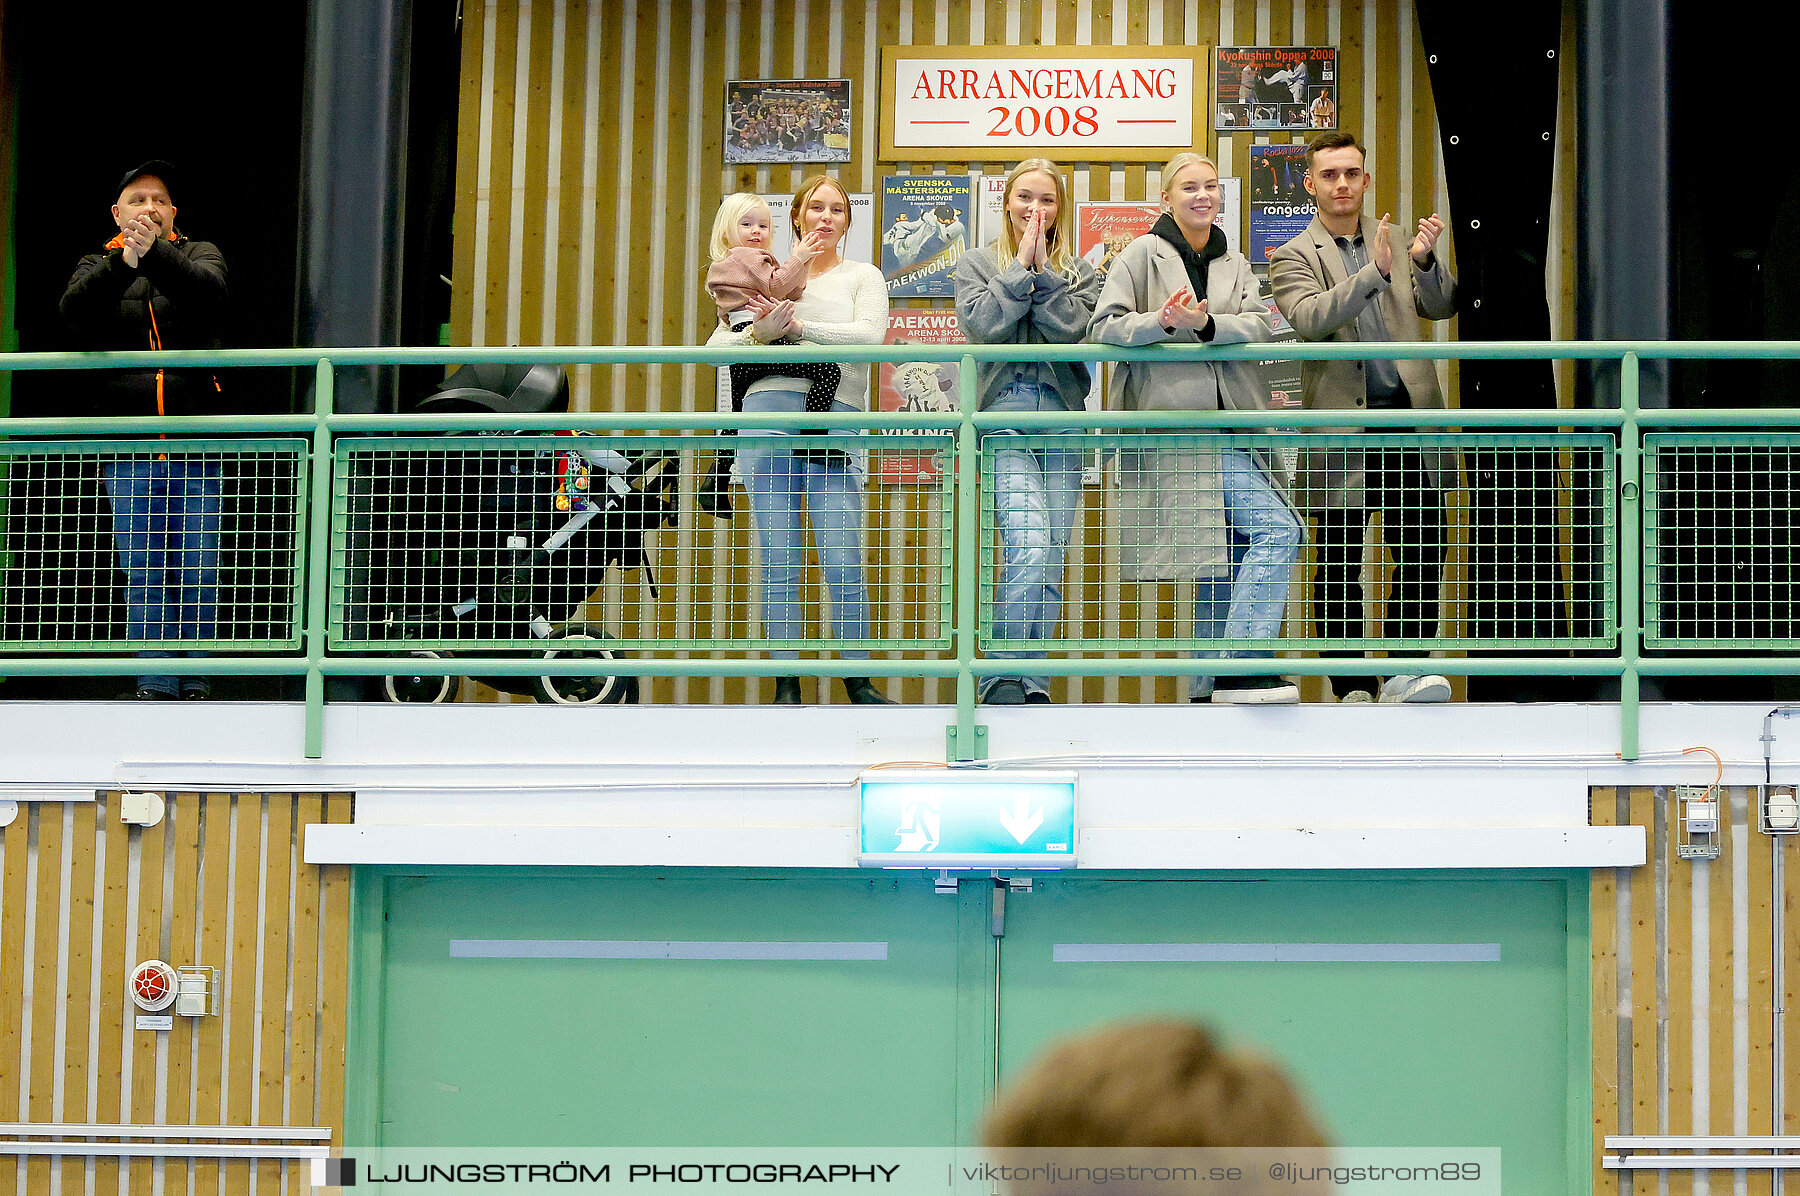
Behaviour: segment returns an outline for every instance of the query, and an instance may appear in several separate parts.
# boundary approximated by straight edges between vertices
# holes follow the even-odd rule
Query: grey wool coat
[[[1385,281],[1371,261],[1353,276],[1347,273],[1336,241],[1316,216],[1309,227],[1275,252],[1270,262],[1270,279],[1277,306],[1303,340],[1357,341],[1356,319],[1369,303],[1376,304],[1391,338],[1396,341],[1429,340],[1420,320],[1449,319],[1456,307],[1455,281],[1439,253],[1429,269],[1419,267],[1408,255],[1411,237],[1396,225],[1389,228],[1396,268]],[[1364,507],[1364,454],[1355,451],[1327,450],[1302,453],[1297,490],[1308,510]],[[1353,411],[1367,409],[1365,363],[1353,360],[1302,362],[1302,376],[1306,409]],[[1413,360],[1396,363],[1414,409],[1443,409],[1445,405],[1434,361]],[[1437,488],[1455,483],[1456,454],[1442,451],[1425,454],[1425,463]],[[1373,244],[1379,222],[1365,217],[1360,221],[1365,244]],[[1355,428],[1309,429],[1335,433],[1356,432]]]
[[[970,250],[960,259],[955,274],[956,309],[961,330],[971,344],[1071,344],[1084,339],[1101,286],[1092,264],[1074,257],[1071,277],[1050,270],[1029,271],[1009,256],[1002,265],[996,244]],[[1015,374],[1039,384],[1062,409],[1081,410],[1089,387],[1088,368],[1080,362],[1050,362],[1022,357],[1019,362],[981,362],[976,365],[981,408],[986,408]]]
[[[1121,453],[1121,562],[1127,580],[1194,580],[1228,577],[1231,567],[1228,530],[1217,450],[1157,448]],[[1148,234],[1135,240],[1111,264],[1089,332],[1090,341],[1125,346],[1202,343],[1196,330],[1165,333],[1158,313],[1170,296],[1191,284],[1179,253],[1159,236]],[[1114,390],[1125,410],[1264,410],[1269,406],[1270,392],[1261,367],[1255,362],[1219,361],[1198,357],[1190,363],[1124,363],[1116,368]],[[1233,250],[1209,262],[1205,297],[1215,324],[1212,345],[1268,341],[1272,326],[1247,258]],[[1286,498],[1286,478],[1269,454],[1251,453],[1276,492]]]

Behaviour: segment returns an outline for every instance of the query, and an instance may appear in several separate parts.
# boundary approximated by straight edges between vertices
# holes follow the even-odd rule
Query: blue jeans
[[[993,503],[1002,556],[994,601],[993,626],[996,638],[1014,640],[1052,638],[1061,616],[1065,556],[1082,493],[1082,456],[1075,447],[1007,447],[1008,433],[998,433],[993,441]],[[1047,693],[1047,678],[1033,676],[1017,678],[1028,693]],[[1003,677],[989,676],[980,683],[984,698]],[[1032,653],[1014,650],[989,652],[994,658],[1014,658]]]
[[[868,639],[869,605],[862,555],[862,535],[865,507],[860,475],[847,456],[829,460],[809,455],[825,448],[827,442],[844,445],[848,454],[858,453],[858,439],[848,436],[795,436],[745,430],[740,436],[736,461],[748,493],[761,556],[761,590],[764,631],[769,639],[797,640],[803,637],[800,583],[805,557],[802,527],[802,503],[831,599],[833,637],[840,639]],[[804,411],[805,391],[762,391],[745,396],[745,411]],[[798,654],[790,649],[771,653],[775,659],[792,659]],[[851,650],[842,654],[845,658],[866,659],[868,652]],[[840,402],[835,409],[850,410]]]
[[[216,635],[221,499],[221,465],[215,458],[177,457],[133,457],[108,463],[103,472],[111,506],[115,547],[126,579],[127,638],[137,641],[213,639]],[[209,686],[204,678],[151,673],[138,677],[138,688],[170,694],[208,692]],[[205,655],[196,651],[142,650],[141,658]]]
[[[1253,456],[1241,450],[1227,449],[1220,452],[1220,471],[1232,562],[1229,579],[1203,580],[1196,583],[1194,633],[1196,639],[1272,639],[1280,630],[1289,582],[1305,534],[1292,510],[1268,480]],[[1207,658],[1268,658],[1273,653],[1248,648],[1200,653]],[[1213,688],[1213,677],[1196,675],[1190,679],[1190,698],[1208,697]]]

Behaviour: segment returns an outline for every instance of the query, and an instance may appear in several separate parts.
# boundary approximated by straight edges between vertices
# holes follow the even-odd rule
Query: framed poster
[[[726,83],[724,122],[724,162],[728,165],[767,163],[849,162],[851,158],[851,92],[849,79],[820,79],[816,80],[733,80]]]
[[[1206,130],[1206,48],[1178,46],[883,46],[879,157],[891,161],[949,160],[1012,161],[1039,154],[1058,160],[1155,162],[1204,142]]]
[[[1306,166],[1304,145],[1253,145],[1249,147],[1250,171],[1250,222],[1248,255],[1254,268],[1264,269],[1277,249],[1307,228],[1314,216],[1314,203],[1304,184]]]
[[[991,244],[1000,237],[1003,227],[1004,213],[1005,175],[976,174],[971,176],[974,182],[977,216],[977,227],[979,231],[976,244],[981,245]]]
[[[1327,129],[1337,127],[1337,47],[1238,46],[1217,48],[1215,53],[1214,124],[1216,132]]]
[[[883,362],[878,365],[877,406],[880,411],[956,411],[960,403],[960,366],[954,362]],[[966,344],[954,307],[927,308],[891,310],[885,344]],[[885,452],[874,457],[873,479],[883,484],[909,484],[933,482],[940,477],[940,461],[936,454]],[[884,428],[884,434],[893,434],[895,430]]]
[[[954,296],[953,274],[968,246],[975,217],[973,176],[966,175],[892,175],[882,179],[880,265],[887,283],[890,298],[948,298]]]

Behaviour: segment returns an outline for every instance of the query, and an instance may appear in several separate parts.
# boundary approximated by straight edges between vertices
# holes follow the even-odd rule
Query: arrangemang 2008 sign
[[[1009,160],[1040,152],[1070,160],[1159,161],[1175,151],[1203,146],[1206,134],[1207,47],[903,47],[882,48],[881,158],[886,161]]]

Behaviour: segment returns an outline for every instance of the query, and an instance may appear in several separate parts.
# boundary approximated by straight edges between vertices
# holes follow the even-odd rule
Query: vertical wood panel
[[[1707,1036],[1709,1040],[1710,1067],[1708,1077],[1694,1076],[1697,1083],[1704,1079],[1710,1096],[1710,1119],[1704,1133],[1733,1134],[1736,1093],[1734,1082],[1734,1015],[1733,970],[1736,954],[1733,930],[1733,866],[1738,849],[1729,819],[1730,801],[1728,793],[1718,793],[1721,854],[1708,865],[1710,873],[1705,879],[1708,888],[1709,920],[1708,986],[1710,990]],[[1723,1174],[1714,1183],[1726,1182]],[[1701,883],[1701,877],[1696,875],[1695,884]]]
[[[222,1016],[225,1023],[226,1046],[223,1100],[226,1125],[251,1125],[255,1094],[254,1039],[258,1020],[255,1000],[256,960],[260,926],[257,917],[258,874],[263,837],[263,794],[242,794],[237,797],[232,832],[232,859],[230,927],[231,948],[226,982],[228,995]],[[220,1165],[226,1196],[243,1196],[250,1191],[252,1165],[246,1160],[227,1160]]]
[[[591,215],[584,203],[583,187],[587,124],[601,118],[585,109],[589,66],[587,55],[588,0],[570,0],[565,25],[563,90],[560,98],[562,123],[558,152],[561,163],[559,190],[554,200],[558,216],[555,280],[554,343],[564,345],[582,344],[579,326],[582,243]]]
[[[0,1085],[0,1121],[20,1121],[20,1086],[17,1082],[23,1060],[24,966],[29,953],[26,947],[27,926],[24,917],[32,819],[30,806],[21,804],[13,821],[0,831],[0,1073],[9,1078]],[[0,1157],[0,1191],[16,1191],[19,1167],[17,1157]]]
[[[1655,1133],[1660,1094],[1658,1082],[1658,999],[1655,963],[1658,956],[1658,923],[1661,916],[1655,884],[1657,854],[1651,853],[1652,866],[1633,870],[1629,883],[1631,918],[1629,943],[1632,971],[1630,1010],[1631,1022],[1631,1133]],[[1636,788],[1630,794],[1630,820],[1633,825],[1648,827],[1655,825],[1658,797],[1648,789]],[[1635,1190],[1655,1192],[1658,1178],[1652,1174],[1637,1180]]]
[[[228,961],[230,894],[229,882],[231,817],[234,800],[228,795],[214,793],[202,798],[203,840],[201,863],[201,888],[200,961],[219,968],[218,983],[228,987],[231,975]],[[197,1124],[219,1124],[224,1116],[222,1074],[224,1055],[225,1016],[207,1017],[196,1027],[194,1116]],[[216,1160],[196,1160],[193,1166],[196,1191],[216,1192],[221,1168]]]
[[[488,223],[471,231],[486,243],[486,277],[474,282],[486,291],[478,344],[507,344],[510,247],[508,239],[514,198],[511,187],[513,155],[525,147],[515,145],[516,83],[515,74],[518,34],[518,14],[515,6],[489,4],[495,9],[494,42],[491,51],[494,73],[488,98],[492,114],[488,151],[489,175],[480,181],[480,192],[487,197]]]
[[[1758,793],[1754,787],[1748,791],[1750,833],[1748,845],[1748,898],[1747,937],[1749,948],[1749,999],[1746,1011],[1749,1050],[1747,1098],[1749,1135],[1774,1134],[1772,1101],[1774,1080],[1772,1032],[1776,1012],[1773,990],[1773,855],[1776,838],[1758,832]],[[1747,1184],[1750,1196],[1766,1196],[1774,1190],[1772,1174],[1751,1172]]]
[[[1691,1031],[1694,1013],[1693,988],[1694,945],[1693,936],[1694,867],[1683,861],[1674,861],[1668,868],[1666,887],[1666,952],[1663,965],[1666,974],[1667,1076],[1666,1084],[1667,1124],[1633,1129],[1638,1133],[1665,1132],[1672,1134],[1693,1134],[1692,1097],[1694,1077],[1694,1056]],[[1676,842],[1679,835],[1677,802],[1669,801],[1661,824],[1666,842]],[[1692,1176],[1673,1172],[1668,1177],[1670,1196],[1679,1196],[1692,1190]],[[1639,971],[1633,983],[1646,973]],[[1654,983],[1654,971],[1648,977]]]
[[[321,969],[324,981],[319,1004],[318,1052],[319,1056],[317,1125],[336,1127],[333,1145],[345,1146],[344,1127],[345,1056],[349,983],[349,950],[351,868],[347,865],[326,865],[318,868],[321,893]],[[325,798],[325,822],[340,825],[352,821],[352,799],[347,793],[334,793]]]
[[[60,1120],[75,1122],[88,1122],[89,1045],[93,999],[93,936],[95,905],[95,853],[87,848],[97,837],[101,809],[96,803],[69,806],[71,852],[65,927],[67,960],[62,988],[63,1021],[61,1074],[63,1086]],[[82,1158],[63,1159],[60,1168],[63,1192],[85,1191],[88,1162]]]
[[[1619,959],[1617,903],[1621,869],[1597,869],[1591,874],[1589,923],[1592,942],[1591,1014],[1593,1099],[1590,1156],[1595,1193],[1617,1192],[1617,1177],[1600,1166],[1604,1137],[1616,1132],[1621,1094],[1619,1078]],[[1590,825],[1615,826],[1618,795],[1615,787],[1595,787],[1590,794]]]
[[[475,277],[475,248],[477,221],[477,189],[483,185],[478,169],[480,146],[480,127],[475,115],[482,104],[483,80],[479,69],[469,69],[469,65],[482,62],[482,21],[471,11],[462,22],[462,69],[459,87],[459,119],[456,139],[455,192],[453,219],[452,276],[459,283],[451,289],[451,321],[453,343],[471,345],[474,288],[469,282]]]
[[[512,247],[509,282],[519,295],[509,314],[517,329],[517,344],[553,344],[554,322],[544,320],[547,213],[550,193],[550,163],[552,58],[563,54],[568,38],[556,43],[551,31],[561,4],[541,1],[527,6],[526,44],[520,48],[518,58],[523,65],[517,90],[527,98],[522,153],[523,171],[518,170],[519,160],[515,158],[515,171],[523,184],[515,192],[511,226],[517,230],[518,243]]]
[[[129,834],[119,815],[120,794],[109,791],[99,812],[99,842],[103,851],[100,930],[100,975],[95,997],[95,1021],[98,1038],[95,1085],[95,1120],[106,1123],[127,1118],[123,1100],[123,1061],[128,1001],[125,992],[128,974],[126,962],[128,890]],[[99,1158],[93,1168],[95,1191],[109,1193],[119,1190],[119,1161]]]
[[[294,801],[285,795],[273,795],[268,802],[264,860],[261,878],[262,897],[260,1002],[261,1015],[256,1054],[257,1093],[253,1124],[281,1124],[285,1123],[284,1094],[287,1076],[287,1023],[290,988],[289,961],[289,916],[293,893],[292,874]],[[278,1160],[262,1160],[257,1164],[258,1190],[279,1182],[284,1167]]]
[[[170,909],[170,940],[175,961],[217,965],[198,948],[197,936],[201,891],[199,882],[202,797],[196,792],[169,794],[169,835],[173,898]],[[192,1124],[192,1058],[196,1042],[197,1024],[208,1020],[179,1017],[168,1037],[165,1117],[166,1124]],[[190,1163],[184,1159],[168,1159],[163,1165],[164,1191],[185,1193]]]
[[[34,888],[31,1035],[29,1086],[25,1104],[28,1121],[53,1121],[57,1112],[54,1101],[57,1014],[61,1003],[57,975],[62,923],[60,908],[63,893],[64,829],[68,811],[63,803],[36,803],[32,811],[37,820],[36,873]],[[50,1159],[38,1156],[27,1163],[26,1187],[32,1192],[49,1191]]]
[[[288,1115],[291,1124],[318,1125],[316,1066],[316,1025],[319,1000],[320,960],[319,867],[302,865],[296,872],[293,888],[293,971],[290,988],[292,1004],[287,1073]],[[296,800],[296,852],[302,855],[305,828],[323,821],[323,802],[319,794],[300,794]],[[304,1163],[294,1163],[289,1169],[289,1190],[304,1179]]]
[[[1782,858],[1783,935],[1774,948],[1782,953],[1783,983],[1779,996],[1784,1013],[1788,1017],[1784,1057],[1775,1062],[1780,1071],[1778,1080],[1783,1086],[1783,1119],[1776,1132],[1789,1133],[1800,1131],[1800,1111],[1795,1108],[1800,1099],[1800,1052],[1794,1041],[1792,1011],[1800,1007],[1800,877],[1794,852],[1786,847],[1791,838],[1783,837],[1776,847]]]
[[[167,817],[153,826],[140,828],[137,832],[139,862],[136,886],[136,945],[132,963],[153,959],[167,960],[168,954],[162,932],[164,883],[164,851]],[[136,1011],[135,1005],[126,1012],[132,1064],[130,1116],[134,1124],[154,1123],[157,1119],[157,1065],[160,1043],[160,1033],[136,1030],[131,1020]],[[133,1159],[129,1166],[129,1188],[134,1192],[150,1190],[154,1163],[149,1159]]]

